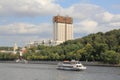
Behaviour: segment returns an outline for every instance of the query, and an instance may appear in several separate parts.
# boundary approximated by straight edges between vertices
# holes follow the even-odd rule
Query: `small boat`
[[[58,63],[57,69],[62,70],[69,70],[78,71],[85,70],[87,68],[85,66],[78,61],[73,60],[71,61],[66,61]]]

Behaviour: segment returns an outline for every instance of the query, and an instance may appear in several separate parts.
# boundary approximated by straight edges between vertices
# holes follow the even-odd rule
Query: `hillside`
[[[28,48],[26,53],[22,56],[26,59],[29,60],[54,60],[52,61],[61,60],[73,60],[71,59],[86,61],[100,61],[105,63],[116,64],[120,64],[120,29],[116,30],[113,30],[105,33],[99,32],[95,34],[91,34],[82,38],[77,39],[73,40],[71,40],[64,42],[64,43],[57,46],[47,46],[41,45],[30,48]],[[2,54],[0,54],[1,57],[0,58],[1,60],[9,59],[10,57],[6,55]],[[15,58],[14,56],[12,59]],[[4,58],[5,55],[5,59]]]
[[[80,60],[98,61],[104,61],[106,62],[106,60],[104,60],[105,57],[108,58],[107,62],[109,59],[110,57],[114,59],[117,59],[117,56],[120,56],[120,29],[116,30],[113,30],[105,33],[99,32],[95,34],[91,34],[82,38],[76,39],[77,40],[68,41],[63,44],[59,45],[61,46],[65,46],[65,48],[66,48],[70,51],[66,51],[69,52],[66,54],[73,52],[74,56],[75,54],[78,55],[80,54],[81,55]],[[113,63],[112,61],[109,63]]]
[[[66,41],[65,43],[61,44],[61,46],[63,45],[66,46],[70,45],[69,46],[71,45],[72,47],[73,43],[75,45],[79,45],[79,48],[81,45],[81,48],[85,47],[88,43],[90,45],[96,50],[100,50],[95,53],[100,53],[102,50],[100,48],[104,47],[104,49],[108,50],[112,50],[118,52],[120,52],[120,29],[117,30],[113,30],[105,33],[99,32],[95,34],[91,34],[82,38],[77,39],[70,41]]]
[[[57,46],[53,46],[49,47],[48,46],[40,45],[36,47],[34,47],[30,49],[28,50],[30,50],[32,54],[28,53],[24,55],[25,58],[29,60],[65,60],[65,59],[69,60],[73,59],[85,61],[101,61],[107,63],[116,64],[120,63],[120,29],[116,30],[113,30],[105,33],[99,32],[95,34],[91,34],[82,38],[77,39],[73,40],[71,40],[64,42],[64,43]],[[36,52],[35,51],[36,49],[40,51]],[[29,56],[29,54],[32,55],[33,56]]]

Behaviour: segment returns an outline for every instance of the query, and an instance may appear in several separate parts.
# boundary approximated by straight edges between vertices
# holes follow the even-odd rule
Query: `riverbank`
[[[25,64],[23,63],[32,64],[47,64],[56,65],[60,62],[62,61],[29,61],[25,62],[23,61],[19,62],[13,61],[0,61],[0,63],[21,63]],[[92,62],[80,61],[83,65],[88,66],[99,66],[112,67],[120,67],[120,63],[119,65],[114,64],[116,65],[112,64],[106,64],[99,62]]]
[[[99,66],[112,67],[120,67],[120,64],[107,64],[100,62],[87,62],[84,61],[80,62],[84,65],[89,66]]]

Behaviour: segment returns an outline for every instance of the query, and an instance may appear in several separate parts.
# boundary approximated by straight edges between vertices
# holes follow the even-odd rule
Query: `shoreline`
[[[84,62],[80,62],[84,65],[87,66],[95,66],[108,67],[120,67],[120,63],[119,65],[117,64],[107,64],[100,62],[88,62],[82,61]]]
[[[45,64],[56,65],[60,62],[62,61],[28,61],[27,63],[22,61],[21,62],[11,61],[0,61],[0,63],[13,63],[20,64],[18,63],[29,64]],[[120,67],[120,63],[119,65],[115,64],[106,64],[99,62],[92,62],[80,61],[83,65],[88,66],[95,66],[108,67]]]

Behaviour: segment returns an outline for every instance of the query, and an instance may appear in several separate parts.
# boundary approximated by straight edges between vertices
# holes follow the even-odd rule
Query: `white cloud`
[[[82,37],[84,33],[86,35],[87,34],[100,32],[104,32],[109,31],[115,29],[120,29],[120,22],[114,22],[106,23],[102,24],[98,22],[90,20],[84,20],[80,22],[75,24],[74,27],[74,33],[77,34],[82,34]],[[79,37],[81,37],[80,35]]]
[[[51,33],[52,32],[51,28],[48,28],[52,26],[46,23],[43,23],[38,25],[26,23],[11,23],[13,24],[1,25],[0,28],[0,33],[3,34],[34,34],[38,35],[42,33],[47,32]]]
[[[55,0],[16,0],[18,1],[14,0],[0,0],[0,13],[1,13],[0,15],[3,16],[16,16],[14,15],[19,16],[37,16],[44,15],[48,15],[56,13],[59,9],[63,9],[57,4],[55,4]]]
[[[118,10],[120,10],[120,4],[116,4],[112,5],[112,8]]]
[[[97,22],[90,20],[86,20],[79,23],[81,24],[81,25],[85,27],[87,27],[91,29],[91,28],[95,28],[97,26]]]
[[[83,34],[83,33],[87,34],[99,32],[104,32],[115,29],[119,29],[120,27],[119,22],[120,24],[120,14],[113,14],[105,10],[99,6],[91,4],[75,4],[77,5],[73,5],[69,8],[68,9],[68,13],[70,13],[71,17],[72,15],[75,21],[77,18],[77,22],[74,23],[74,33],[77,34]],[[70,12],[71,10],[71,14]]]
[[[114,22],[109,24],[111,25],[109,26],[113,26],[113,28],[116,27],[120,28],[120,22]]]
[[[104,13],[97,14],[95,15],[97,19],[99,19],[100,22],[109,22],[113,19],[114,15],[108,12],[102,12]]]
[[[93,17],[97,14],[100,13],[104,13],[102,12],[106,11],[99,6],[90,4],[75,4],[73,5],[68,8],[63,9],[60,14],[65,15],[72,16],[73,18],[80,19],[84,19],[89,17],[89,18]]]
[[[90,20],[84,20],[82,21],[75,26],[76,28],[75,27],[75,32],[80,33],[78,32],[83,33],[90,33],[95,32],[96,28],[97,28],[98,24],[96,21]]]
[[[120,22],[120,14],[116,14],[116,16],[115,14],[112,20],[114,22]]]
[[[13,42],[17,42],[20,46],[25,46],[29,41],[44,40],[52,39],[52,29],[51,27],[50,29],[51,25],[47,23],[38,24],[38,25],[26,23],[12,23],[14,24],[1,25],[0,28],[0,44],[3,45],[10,45],[15,43]]]

